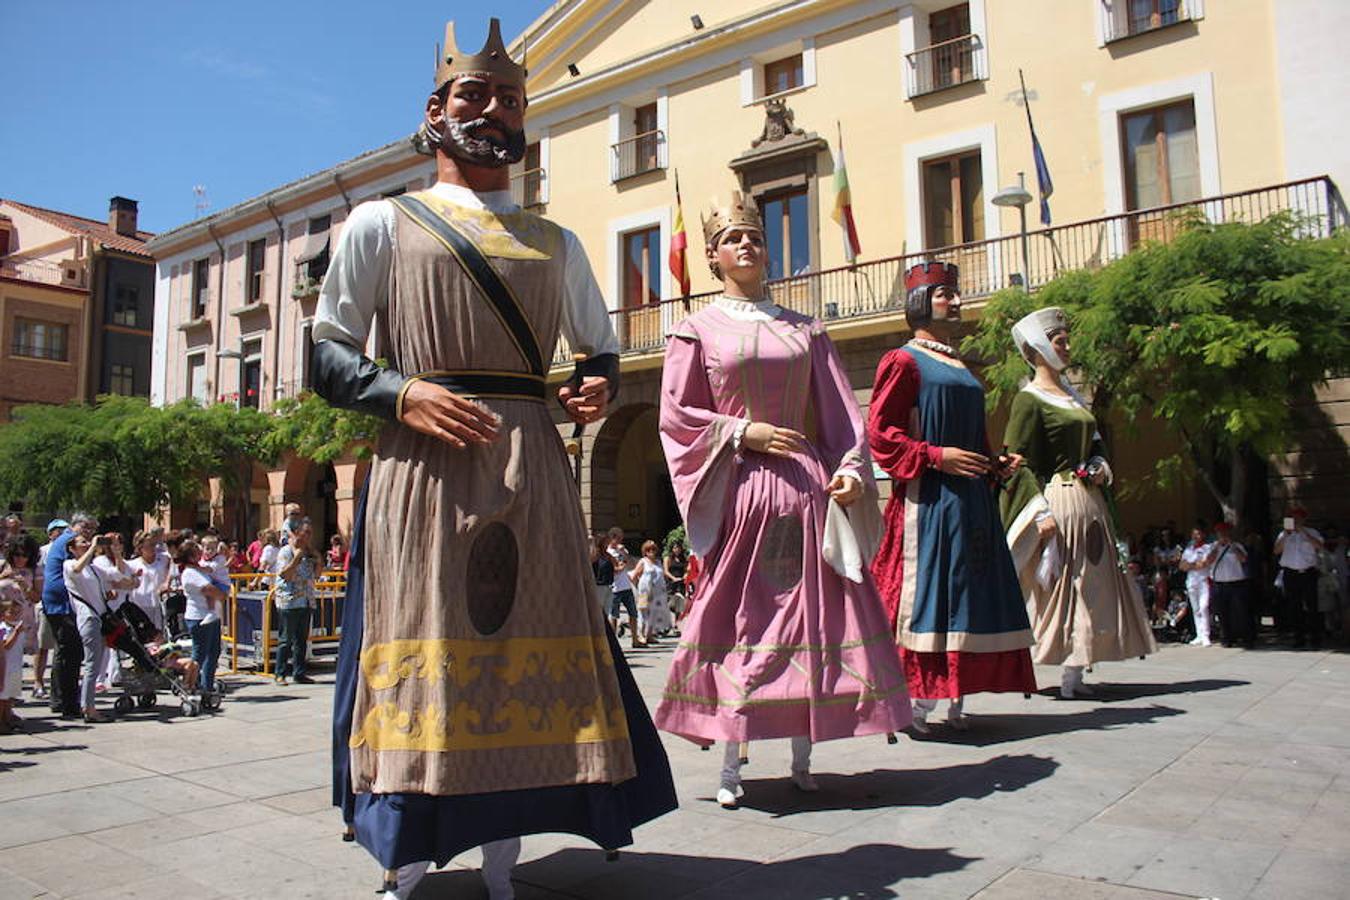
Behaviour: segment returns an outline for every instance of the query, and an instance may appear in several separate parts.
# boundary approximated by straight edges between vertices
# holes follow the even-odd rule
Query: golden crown
[[[488,38],[477,54],[462,54],[456,44],[453,21],[446,23],[444,48],[438,46],[436,54],[435,90],[439,91],[457,78],[467,75],[491,76],[494,80],[516,85],[524,92],[527,70],[511,59],[501,35],[499,19],[490,18]]]
[[[715,197],[711,202],[710,214],[706,217],[701,217],[706,244],[712,244],[722,232],[733,226],[752,227],[763,232],[763,224],[761,216],[753,197],[746,197],[738,191],[731,191],[729,204],[720,205]]]

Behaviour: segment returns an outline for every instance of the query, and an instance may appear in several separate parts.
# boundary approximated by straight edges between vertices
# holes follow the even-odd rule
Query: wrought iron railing
[[[1115,41],[1193,20],[1193,15],[1184,0],[1115,0],[1108,12],[1106,41]]]
[[[645,132],[611,145],[611,181],[615,182],[659,169],[664,168],[665,146],[666,139],[663,131],[659,130]]]
[[[1065,271],[1100,268],[1147,241],[1168,241],[1180,231],[1185,214],[1194,211],[1215,223],[1260,221],[1279,211],[1298,213],[1306,237],[1324,236],[1345,223],[1345,207],[1330,177],[1323,176],[1278,185],[1082,221],[1028,232],[1024,258],[1021,234],[895,256],[772,281],[768,285],[776,303],[820,319],[828,326],[872,316],[895,315],[902,306],[904,270],[920,261],[935,260],[957,263],[960,268],[959,288],[967,304],[1022,280],[1034,291]],[[684,317],[708,304],[719,292],[710,292],[610,313],[623,355],[638,355],[662,350],[667,333]],[[571,366],[571,350],[562,342],[554,359],[554,366]]]
[[[512,197],[515,203],[525,208],[541,205],[543,201],[543,180],[546,176],[543,168],[535,168],[525,170],[516,174],[511,177],[511,183]]]
[[[911,98],[969,82],[985,78],[982,54],[978,52],[982,46],[978,35],[968,34],[925,47],[906,54],[907,65],[908,95]]]

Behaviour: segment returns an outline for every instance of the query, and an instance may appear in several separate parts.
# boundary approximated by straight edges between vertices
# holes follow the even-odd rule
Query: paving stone
[[[1012,871],[974,896],[980,900],[1176,900],[1181,895],[1171,892],[1163,892],[1105,883],[1023,869]]]

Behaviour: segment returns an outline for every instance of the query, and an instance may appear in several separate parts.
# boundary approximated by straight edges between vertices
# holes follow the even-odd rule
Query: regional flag
[[[836,194],[834,208],[831,215],[832,219],[841,226],[844,246],[845,257],[850,265],[854,264],[861,251],[851,205],[851,198],[842,139],[840,132],[839,150],[835,161],[834,184]]]
[[[686,254],[687,240],[683,218],[677,171],[675,175],[676,209],[675,222],[671,239],[668,260],[669,268],[680,288],[680,296],[687,297],[690,293],[690,281]]]
[[[1033,146],[1033,154],[1038,184],[1038,192],[1040,196],[1040,220],[1045,227],[1051,226],[1051,215],[1048,200],[1053,192],[1053,184],[1044,153],[1035,130],[1024,80],[1021,69],[1019,69],[1019,76],[1026,113]]]

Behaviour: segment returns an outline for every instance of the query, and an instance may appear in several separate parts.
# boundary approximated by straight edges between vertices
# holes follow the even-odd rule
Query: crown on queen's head
[[[706,244],[712,244],[722,232],[734,226],[751,227],[763,232],[763,223],[757,205],[752,197],[747,197],[738,191],[732,191],[728,203],[724,205],[718,202],[716,198],[712,199],[709,215],[702,218],[703,230]]]
[[[946,285],[955,289],[958,285],[959,267],[954,264],[950,264],[937,261],[930,261],[913,266],[905,272],[905,286],[907,291],[920,287],[932,285]]]
[[[516,85],[524,92],[527,73],[526,69],[512,60],[502,39],[499,19],[491,18],[489,24],[489,33],[484,46],[475,54],[462,53],[457,47],[453,21],[447,22],[444,46],[436,49],[435,91],[439,91],[457,78],[470,74],[491,76],[495,81]]]

